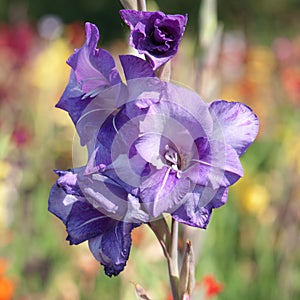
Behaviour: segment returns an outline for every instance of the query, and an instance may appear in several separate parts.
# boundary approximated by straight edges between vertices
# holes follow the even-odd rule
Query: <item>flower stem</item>
[[[171,234],[167,223],[164,217],[160,218],[162,219],[159,219],[152,221],[148,223],[149,226],[152,230],[153,231],[162,247],[164,254],[167,259],[169,259],[169,255],[168,250],[170,246],[171,236]]]
[[[138,10],[142,11],[146,11],[147,10],[146,7],[146,0],[137,0],[137,6]]]
[[[169,269],[169,274],[171,286],[173,297],[174,300],[179,300],[178,285],[179,278],[178,261],[178,222],[172,218],[171,231],[171,237],[169,253],[168,265]]]
[[[167,260],[170,283],[173,297],[173,300],[180,300],[179,295],[178,282],[179,282],[178,259],[178,222],[172,219],[171,229],[171,233],[167,223],[164,217],[162,218],[148,223],[149,226],[155,234],[159,241],[161,245],[164,254]]]

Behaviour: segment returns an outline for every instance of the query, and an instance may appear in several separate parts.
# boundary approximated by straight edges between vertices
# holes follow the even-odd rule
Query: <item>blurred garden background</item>
[[[228,204],[214,211],[208,230],[181,229],[182,240],[193,238],[197,258],[195,299],[222,299],[265,300],[300,299],[300,2],[295,0],[254,1],[220,0],[217,4],[217,17],[204,3],[213,1],[161,1],[148,1],[149,9],[159,8],[166,13],[189,13],[188,25],[177,55],[172,62],[172,77],[174,81],[197,90],[207,102],[220,98],[242,102],[251,106],[260,119],[260,132],[257,140],[242,158],[245,174],[244,178],[230,189]],[[70,247],[65,239],[66,233],[63,224],[47,211],[49,189],[56,179],[53,169],[67,169],[73,166],[72,153],[74,129],[67,113],[54,108],[68,80],[70,68],[64,63],[70,54],[84,42],[84,22],[89,21],[99,25],[101,46],[115,55],[128,53],[128,28],[123,25],[118,13],[122,5],[116,0],[61,1],[13,0],[0,0],[0,300],[53,300],[135,299],[134,282],[141,284],[148,292],[151,299],[170,299],[166,264],[159,244],[146,225],[134,230],[132,251],[125,271],[115,278],[106,278],[102,268],[89,252],[86,244]]]

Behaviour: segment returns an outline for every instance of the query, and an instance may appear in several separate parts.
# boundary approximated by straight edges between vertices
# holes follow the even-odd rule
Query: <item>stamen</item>
[[[175,165],[178,165],[178,154],[175,150],[171,148],[167,145],[166,144],[165,148],[167,152],[166,152],[164,156],[167,161]]]
[[[191,159],[191,161],[200,163],[201,164],[213,167],[217,167],[219,166],[215,166],[210,163],[203,161],[204,160]]]
[[[222,171],[226,171],[225,166],[220,164],[221,163],[216,162],[215,164],[213,163],[206,162],[202,160],[194,159],[189,160],[192,162],[195,162],[203,165],[208,166],[214,169],[219,169],[219,171],[224,170]],[[194,165],[192,164],[191,163],[187,169],[185,169],[185,172],[192,168]]]
[[[178,179],[181,177],[180,172],[181,174],[180,165],[180,158],[177,152],[173,149],[168,146],[170,145],[166,145],[165,147],[166,151],[164,158],[166,159],[167,163],[170,163],[170,167],[169,170],[172,170],[176,172],[176,175]]]

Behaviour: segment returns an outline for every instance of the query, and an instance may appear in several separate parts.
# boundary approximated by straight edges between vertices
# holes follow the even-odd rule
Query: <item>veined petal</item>
[[[86,40],[84,45],[79,49],[75,50],[74,54],[71,55],[67,62],[72,68],[70,76],[69,82],[62,96],[56,106],[57,107],[67,111],[75,125],[82,115],[84,111],[94,97],[95,97],[104,89],[115,85],[121,83],[121,79],[117,70],[112,56],[105,50],[96,48],[99,38],[99,32],[96,26],[90,23],[86,23],[85,27],[86,31]],[[109,108],[116,103],[110,104],[104,103],[102,106]]]
[[[189,159],[189,165],[185,171],[184,171],[183,175],[189,178],[195,183],[203,186],[207,185],[209,178],[208,176],[211,170],[212,166],[211,161],[212,161],[210,144],[208,138],[202,137],[195,140],[194,143],[195,147],[191,150],[196,151]]]
[[[244,175],[242,166],[238,156],[235,151],[231,146],[227,145],[226,146],[226,159],[224,167],[225,172],[224,175],[223,180],[221,184],[222,187],[227,187],[233,184],[238,180]]]
[[[75,73],[77,81],[81,84],[81,88],[84,93],[88,93],[96,89],[110,86],[118,83],[121,81],[118,73],[116,69],[114,61],[111,55],[106,51],[102,49],[96,49],[99,38],[99,32],[97,27],[93,24],[87,22],[85,26],[86,34],[86,41],[83,47],[78,50],[68,59],[67,63],[71,66]]]
[[[116,221],[103,214],[98,210],[93,207],[90,203],[82,201],[77,201],[72,207],[66,223],[66,226],[68,234],[67,240],[69,240],[71,245],[74,244],[78,244],[95,237],[108,231],[113,226]]]
[[[88,239],[91,252],[95,257],[105,267],[105,272],[108,276],[117,275],[124,269],[127,260],[129,256],[131,241],[130,233],[133,228],[139,226],[141,222],[129,223],[114,219],[101,212],[90,202],[84,197],[85,193],[78,192],[77,187],[84,188],[84,183],[78,183],[78,174],[74,174],[74,171],[56,171],[59,176],[60,182],[52,187],[49,199],[49,211],[56,215],[65,223],[68,234],[67,240],[72,244],[78,244]],[[134,215],[135,209],[139,209],[139,203],[132,195],[129,199],[130,214]],[[114,185],[111,181],[109,189],[114,193]],[[83,168],[76,171],[83,173]],[[102,183],[102,178],[98,182]],[[101,197],[105,197],[104,193]],[[92,188],[92,186],[86,188]],[[123,217],[126,219],[126,215]]]
[[[215,190],[218,186],[227,187],[235,183],[239,178],[243,176],[243,170],[238,156],[235,150],[231,146],[215,140],[210,141],[206,138],[198,138],[195,142],[198,151],[197,156],[191,159],[191,165],[184,173],[184,175],[189,177],[195,183],[203,186],[210,183]]]
[[[83,100],[82,98],[84,94],[84,93],[81,89],[80,85],[77,81],[73,70],[71,70],[71,72],[68,84],[63,94],[56,105],[56,107],[66,111],[68,112],[72,120],[75,125],[80,117],[81,117],[82,113],[89,103],[90,103],[91,99],[89,98]]]
[[[130,55],[120,55],[119,57],[122,67],[123,68],[126,80],[130,80],[140,78],[146,78],[155,77],[155,74],[151,66],[147,61],[140,58],[136,56]]]
[[[48,202],[48,210],[57,217],[62,220],[64,224],[66,223],[68,216],[69,215],[73,205],[75,202],[80,201],[81,197],[67,194],[64,190],[55,183],[52,187],[50,191]]]
[[[57,181],[57,185],[63,189],[66,193],[66,194],[70,194],[79,196],[83,196],[81,191],[78,185],[77,178],[77,173],[75,172],[79,172],[80,169],[75,170],[77,171],[71,170],[73,171],[68,171],[56,170],[54,171],[59,177]]]
[[[150,133],[140,137],[136,142],[135,147],[138,153],[145,161],[150,163],[158,169],[160,169],[165,165],[163,161],[162,162],[162,157],[164,149],[164,143],[161,142],[165,138],[159,134],[151,133]]]
[[[78,185],[77,180],[77,174],[74,174],[74,171],[64,171],[56,170],[55,172],[59,177],[56,183],[52,186],[49,197],[48,202],[48,210],[60,219],[66,224],[67,220],[72,208],[74,203],[78,202],[83,200],[83,196]],[[80,168],[75,170],[79,172]]]
[[[81,184],[86,200],[96,209],[107,216],[116,220],[120,220],[132,223],[147,222],[149,221],[149,217],[142,209],[138,198],[126,191],[126,187],[119,185],[117,180],[113,180],[116,175],[104,172],[106,176],[97,173],[90,176],[83,182]],[[109,178],[109,174],[113,179]]]
[[[190,150],[195,139],[209,135],[212,130],[212,120],[206,105],[196,94],[188,90],[177,87],[172,84],[168,84],[167,91],[159,102],[150,106],[145,118],[141,121],[140,126],[141,134],[156,133],[170,140],[175,145],[177,149],[183,152],[191,151]],[[184,104],[182,99],[185,99]]]
[[[239,156],[243,154],[255,139],[257,135],[259,127],[258,117],[253,113],[251,108],[241,103],[237,102],[228,102],[224,100],[216,101],[211,103],[209,109],[211,113],[214,120],[214,130],[213,137],[221,141],[224,140],[226,144],[230,145],[235,149]]]
[[[160,170],[158,170],[142,182],[140,189],[140,197],[142,202],[145,209],[150,215],[150,216],[155,218],[159,216],[163,213],[170,213],[176,209],[185,201],[185,197],[187,193],[191,190],[191,181],[186,178],[178,178],[176,173],[172,172],[170,168],[165,167]]]
[[[211,184],[214,189],[221,187],[227,187],[235,183],[239,179],[243,176],[243,169],[241,163],[237,154],[235,150],[229,145],[221,142],[215,141],[211,141],[210,145],[211,149],[211,167],[210,172],[208,175]]]
[[[146,24],[149,22],[153,23],[156,19],[162,19],[165,14],[159,11],[155,12],[138,11],[134,10],[120,10],[120,13],[121,17],[126,24],[132,28],[134,28],[140,21],[142,24]]]
[[[94,238],[89,240],[89,247],[94,256],[104,267],[105,272],[108,276],[117,275],[123,270],[125,266],[128,259],[131,245],[131,232],[134,227],[138,226],[138,224],[134,224],[114,221],[116,222],[110,225],[110,229]]]
[[[123,103],[126,103],[126,111],[129,118],[135,117],[137,113],[140,114],[142,109],[148,108],[150,106],[155,103],[158,103],[161,99],[163,94],[166,93],[167,86],[166,83],[160,80],[156,77],[149,77],[148,75],[152,74],[148,71],[144,70],[144,74],[148,76],[148,77],[143,77],[127,80],[127,94],[125,95],[126,99],[124,99]],[[134,70],[130,70],[131,74],[127,76],[139,76]],[[138,107],[139,111],[136,110]],[[144,65],[144,61],[142,65]]]
[[[95,142],[98,133],[101,128],[105,123],[109,123],[113,118],[115,114],[119,107],[118,101],[123,88],[123,84],[117,84],[102,90],[97,96],[90,101],[89,105],[82,111],[81,116],[76,125],[76,129],[80,137],[81,145],[86,145],[89,141]],[[82,101],[90,100],[88,98]],[[114,127],[111,128],[114,129]]]
[[[228,192],[228,188],[220,188],[215,190],[210,187],[206,187],[196,186],[195,190],[187,195],[187,200],[182,206],[172,213],[172,217],[179,222],[185,224],[195,227],[206,228],[209,222],[211,215],[213,209],[224,205],[227,199]]]

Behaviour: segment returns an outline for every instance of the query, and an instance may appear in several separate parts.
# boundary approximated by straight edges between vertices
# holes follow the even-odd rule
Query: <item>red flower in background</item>
[[[289,67],[281,71],[281,78],[283,86],[289,97],[294,104],[299,104],[300,102],[300,68],[293,67]]]
[[[24,126],[19,126],[14,129],[14,130],[11,137],[12,142],[19,148],[21,148],[28,145],[31,142],[32,138],[28,128]]]
[[[298,37],[292,40],[285,38],[279,38],[275,40],[273,46],[275,55],[277,59],[278,63],[279,77],[281,81],[282,85],[284,89],[287,94],[288,98],[293,104],[298,105],[300,104],[300,38]]]
[[[216,281],[215,277],[211,275],[208,275],[203,278],[203,283],[205,287],[205,294],[207,298],[211,298],[219,294],[223,289],[223,285],[220,283]]]
[[[80,48],[83,43],[84,43],[85,37],[84,24],[80,21],[75,21],[67,26],[66,31],[67,36],[69,41],[73,48]]]
[[[0,47],[1,51],[9,51],[9,52],[17,66],[24,64],[26,60],[34,42],[35,37],[35,33],[32,27],[27,23],[19,23],[21,24],[9,25],[0,25]]]

